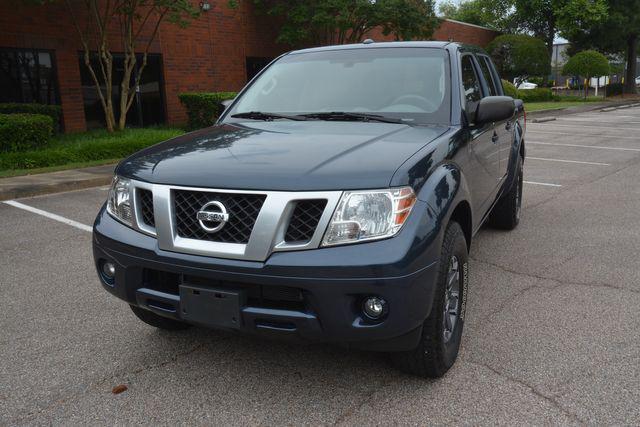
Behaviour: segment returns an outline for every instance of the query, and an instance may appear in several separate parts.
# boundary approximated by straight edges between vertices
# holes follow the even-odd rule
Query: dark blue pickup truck
[[[519,223],[522,194],[525,119],[522,103],[504,95],[501,81],[489,57],[479,48],[452,43],[434,42],[368,43],[301,50],[282,55],[251,81],[228,107],[215,125],[150,147],[120,162],[107,201],[95,221],[93,239],[95,263],[103,288],[128,303],[141,320],[156,327],[177,330],[192,324],[269,336],[339,344],[355,348],[390,352],[395,365],[407,372],[428,377],[440,377],[454,364],[460,346],[469,284],[468,253],[473,236],[484,223],[511,230]]]

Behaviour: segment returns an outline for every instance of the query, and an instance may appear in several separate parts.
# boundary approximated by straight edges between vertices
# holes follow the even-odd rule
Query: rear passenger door
[[[508,169],[508,165],[513,136],[514,127],[513,118],[500,122],[496,122],[494,128],[494,139],[497,139],[499,163],[498,168],[499,174],[498,179],[501,180],[506,176]],[[502,94],[501,87],[501,83],[498,78],[497,73],[489,57],[485,55],[476,55],[485,84],[485,96],[498,96]]]
[[[472,198],[475,209],[483,217],[497,191],[499,171],[499,154],[497,141],[494,137],[494,126],[490,123],[475,127],[474,121],[478,104],[484,95],[479,70],[473,55],[468,53],[461,56],[461,67],[462,87],[464,99],[464,106],[468,119],[471,124],[470,131],[471,140],[469,144],[470,149],[470,161],[467,173],[469,180],[469,184],[472,188]]]

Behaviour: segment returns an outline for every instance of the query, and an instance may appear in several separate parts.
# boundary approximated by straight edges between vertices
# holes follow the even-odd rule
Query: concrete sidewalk
[[[98,186],[110,184],[115,166],[115,164],[106,165],[47,173],[4,178],[0,178],[0,200],[7,200],[45,194],[67,191]]]

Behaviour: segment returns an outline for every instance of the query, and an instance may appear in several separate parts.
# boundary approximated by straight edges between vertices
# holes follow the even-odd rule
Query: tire
[[[184,330],[190,327],[190,325],[186,323],[171,319],[163,317],[152,312],[141,308],[136,306],[130,305],[130,307],[134,314],[141,320],[147,324],[154,327],[165,330],[172,331]]]
[[[490,215],[489,221],[489,225],[494,228],[506,230],[512,230],[516,228],[520,220],[522,200],[523,174],[523,160],[521,156],[518,156],[516,168],[516,178],[508,192],[504,194],[494,207]]]
[[[435,292],[431,312],[423,324],[422,337],[416,349],[404,352],[391,353],[392,360],[396,367],[407,373],[427,378],[437,378],[443,376],[453,365],[457,357],[460,345],[465,316],[468,279],[468,254],[466,240],[459,224],[452,221],[446,229],[443,241]],[[452,271],[457,271],[457,293],[454,286],[447,286],[452,283]],[[455,310],[450,309],[455,293]],[[452,268],[457,265],[457,270]]]

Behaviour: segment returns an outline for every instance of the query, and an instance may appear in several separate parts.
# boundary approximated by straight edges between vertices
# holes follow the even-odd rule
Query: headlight
[[[108,197],[107,210],[113,217],[127,225],[132,227],[132,217],[131,190],[131,180],[124,178],[115,176],[112,182]]]
[[[416,201],[416,197],[411,187],[404,187],[395,189],[364,191],[353,191],[345,192],[340,200],[323,240],[323,246],[327,246],[386,238],[397,234],[408,217],[410,212]]]

